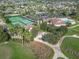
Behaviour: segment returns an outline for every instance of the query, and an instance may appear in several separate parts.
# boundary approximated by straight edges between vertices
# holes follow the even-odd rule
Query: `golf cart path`
[[[54,50],[54,55],[52,59],[57,59],[58,57],[62,57],[66,59],[68,59],[61,51],[60,46],[58,44],[54,45],[51,44],[40,39],[38,39],[42,37],[42,35],[46,34],[44,33],[40,33],[42,34],[38,34],[36,38],[34,38],[34,40],[42,43],[47,45]]]
[[[57,45],[61,46],[62,42],[63,42],[64,38],[69,37],[79,38],[79,36],[75,35],[65,35],[67,36],[63,36],[58,42]]]
[[[34,41],[37,41],[47,45],[54,50],[54,55],[52,59],[57,59],[59,57],[63,57],[65,59],[70,59],[64,55],[61,50],[60,47],[64,39],[64,38],[68,37],[72,37],[79,38],[79,36],[75,35],[71,35],[65,36],[62,37],[57,44],[53,45],[40,39],[42,36],[43,35],[46,33],[44,32],[41,33],[36,36],[36,38],[34,38]]]

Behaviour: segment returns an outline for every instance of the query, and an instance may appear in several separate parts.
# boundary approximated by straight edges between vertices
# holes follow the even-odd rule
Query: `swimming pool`
[[[11,21],[12,25],[17,25],[17,24],[22,26],[27,25],[31,25],[33,23],[32,19],[27,18],[20,16],[8,16],[9,21]]]

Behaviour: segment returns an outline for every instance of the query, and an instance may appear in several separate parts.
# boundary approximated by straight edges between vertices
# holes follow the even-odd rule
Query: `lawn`
[[[65,58],[59,57],[56,59],[63,59]]]
[[[10,55],[11,51],[10,48],[2,45],[0,45],[0,59],[10,59]]]
[[[79,35],[79,26],[73,28],[69,28],[67,33],[65,34],[70,35],[75,35],[73,34]]]
[[[66,56],[70,58],[68,59],[78,59],[79,57],[79,39],[77,38],[67,37],[69,38],[65,38],[61,46],[61,49]]]
[[[0,45],[0,59],[36,59],[36,57],[34,53],[33,53],[31,49],[27,48],[24,48],[21,44],[16,42],[10,41],[9,43],[5,45],[5,44]],[[7,57],[4,57],[5,56]]]

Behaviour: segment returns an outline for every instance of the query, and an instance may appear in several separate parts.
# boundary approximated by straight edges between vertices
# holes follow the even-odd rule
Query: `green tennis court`
[[[29,25],[33,23],[32,19],[27,18],[20,16],[8,16],[9,21],[11,21],[12,25],[17,25],[17,24],[22,26],[27,25]]]

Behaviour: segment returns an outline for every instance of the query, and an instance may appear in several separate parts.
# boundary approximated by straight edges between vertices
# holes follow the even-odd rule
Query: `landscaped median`
[[[79,38],[70,37],[66,37],[68,38],[65,38],[61,46],[61,49],[64,54],[68,57],[70,58],[68,59],[78,59],[79,57]]]

